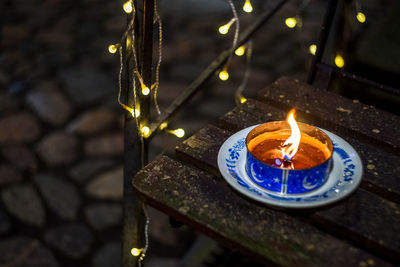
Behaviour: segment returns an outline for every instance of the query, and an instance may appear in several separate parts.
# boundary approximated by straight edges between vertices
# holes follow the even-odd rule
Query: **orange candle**
[[[317,166],[325,162],[331,157],[333,150],[333,146],[328,136],[320,130],[312,126],[302,123],[297,123],[294,118],[294,109],[288,115],[287,121],[271,122],[257,127],[250,132],[247,138],[247,148],[254,157],[263,162],[271,166],[293,169],[305,169]]]
[[[253,181],[260,186],[268,190],[276,192],[282,195],[287,194],[298,194],[308,192],[316,189],[323,185],[328,177],[332,160],[333,149],[333,145],[329,137],[322,131],[315,127],[302,123],[297,123],[294,118],[294,110],[288,114],[287,121],[278,121],[266,123],[258,126],[249,132],[246,139],[247,150],[246,167],[246,172]]]

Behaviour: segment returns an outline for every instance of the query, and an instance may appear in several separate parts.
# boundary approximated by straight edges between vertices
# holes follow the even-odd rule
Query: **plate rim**
[[[242,138],[247,136],[247,133],[260,124],[257,124],[243,129],[235,133],[225,140],[218,151],[217,160],[218,169],[226,182],[238,192],[256,201],[275,208],[301,209],[314,208],[331,204],[341,200],[347,197],[357,189],[362,179],[364,170],[363,169],[363,165],[360,157],[357,151],[349,143],[339,136],[329,131],[322,128],[317,127],[326,133],[330,138],[335,139],[346,146],[350,147],[352,159],[359,162],[359,172],[354,175],[353,180],[354,182],[350,184],[345,192],[336,197],[319,198],[314,201],[307,201],[299,202],[297,201],[289,202],[283,198],[279,200],[271,197],[268,198],[264,197],[260,197],[255,193],[250,191],[239,185],[237,180],[228,170],[225,163],[227,149],[229,148],[228,144],[233,144]],[[304,198],[309,194],[305,194],[302,194],[290,196],[292,198]],[[264,189],[264,190],[260,187],[256,187],[254,182],[254,187],[269,194],[274,193]],[[324,193],[336,186],[336,181],[335,184],[328,188]],[[247,150],[245,149],[240,151],[243,153]],[[345,165],[342,161],[341,165]],[[238,162],[237,166],[241,165]],[[336,180],[339,181],[340,177]]]

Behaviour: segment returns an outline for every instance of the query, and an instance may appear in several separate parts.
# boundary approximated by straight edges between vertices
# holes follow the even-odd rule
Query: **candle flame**
[[[299,127],[295,119],[295,109],[292,109],[288,114],[286,119],[290,126],[291,130],[291,136],[283,143],[281,151],[282,151],[282,155],[283,159],[290,160],[294,157],[298,150],[298,149],[300,142],[300,138],[301,136]]]

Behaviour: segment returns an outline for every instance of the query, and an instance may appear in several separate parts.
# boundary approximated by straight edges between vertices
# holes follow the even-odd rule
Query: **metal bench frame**
[[[184,105],[199,91],[201,86],[219,69],[224,65],[235,49],[248,41],[288,0],[277,0],[268,7],[241,35],[237,43],[237,47],[230,48],[223,51],[208,66],[173,102],[157,119],[154,123],[150,124],[151,135],[142,141],[135,119],[126,111],[124,133],[125,138],[124,165],[124,181],[122,251],[122,266],[137,266],[136,258],[129,253],[133,247],[143,247],[144,241],[144,234],[145,217],[142,203],[134,195],[131,182],[136,173],[147,164],[148,144],[153,137],[160,132],[162,123],[169,123]],[[152,81],[153,21],[155,10],[155,0],[142,0],[135,4],[135,8],[138,12],[135,18],[135,37],[133,41],[129,33],[123,45],[123,75],[122,87],[124,96],[129,106],[133,106],[133,97],[132,84],[137,75],[134,75],[133,52],[129,42],[134,41],[138,60],[138,68],[145,84],[150,85]],[[320,34],[316,54],[313,59],[307,82],[319,88],[327,89],[334,78],[341,78],[352,79],[381,89],[391,93],[400,94],[397,90],[357,76],[323,63],[322,59],[338,5],[339,0],[330,0],[328,4]],[[145,96],[138,94],[141,107],[141,122],[148,125],[150,118],[150,95]],[[132,17],[128,14],[128,24]]]

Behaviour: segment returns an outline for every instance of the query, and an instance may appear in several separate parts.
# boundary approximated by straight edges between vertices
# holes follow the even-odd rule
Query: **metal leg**
[[[327,9],[319,37],[316,54],[313,59],[310,71],[308,76],[307,83],[312,84],[315,78],[315,76],[317,69],[317,64],[321,63],[322,58],[328,38],[337,7],[338,3],[338,0],[330,0],[328,4]]]
[[[145,244],[144,235],[144,228],[146,220],[145,214],[143,210],[143,203],[134,195],[132,187],[132,180],[136,174],[147,162],[147,155],[148,145],[146,140],[141,141],[140,131],[140,127],[149,123],[150,95],[145,96],[141,94],[141,90],[137,90],[136,94],[141,113],[139,126],[128,111],[125,115],[124,138],[125,145],[124,152],[124,188],[123,211],[122,252],[122,266],[126,267],[137,266],[137,258],[130,254],[131,248],[143,248]],[[136,79],[131,42],[135,42],[136,54],[138,57],[138,67],[141,75],[146,86],[151,87],[152,71],[151,73],[152,59],[153,29],[154,5],[154,0],[143,0],[143,12],[140,20],[136,17],[134,41],[129,34],[124,45],[124,60],[125,80],[123,85],[127,103],[129,107],[134,107],[134,96],[133,79]],[[137,21],[141,21],[140,25],[137,25]]]

